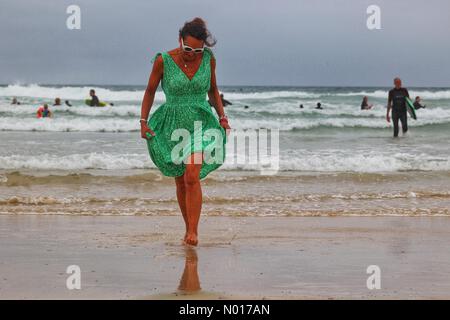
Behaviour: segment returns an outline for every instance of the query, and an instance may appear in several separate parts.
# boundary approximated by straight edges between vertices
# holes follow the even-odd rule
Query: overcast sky
[[[178,45],[178,31],[184,22],[198,15],[206,20],[209,28],[218,41],[214,49],[217,60],[217,73],[219,85],[282,85],[391,86],[393,76],[400,75],[409,86],[450,86],[450,0],[419,1],[415,0],[271,0],[230,0],[224,1],[202,0],[127,0],[0,0],[0,83],[81,84],[114,84],[145,85],[151,68],[150,60],[156,52],[170,50]],[[75,3],[81,7],[81,30],[67,30],[66,25],[66,7]],[[381,30],[368,30],[366,9],[371,3],[381,7]]]

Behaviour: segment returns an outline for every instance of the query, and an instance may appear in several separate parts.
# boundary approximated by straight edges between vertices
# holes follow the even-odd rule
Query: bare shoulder
[[[154,64],[157,65],[161,65],[162,67],[163,63],[163,59],[161,54],[159,54],[155,57]]]
[[[163,59],[162,54],[158,54],[154,59],[153,65],[153,69],[159,71],[157,72],[162,72],[164,67],[164,63]]]

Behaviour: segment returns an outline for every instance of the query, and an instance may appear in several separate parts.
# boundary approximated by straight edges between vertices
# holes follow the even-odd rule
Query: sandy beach
[[[431,299],[450,298],[450,252],[447,247],[450,240],[450,220],[446,217],[248,217],[202,217],[200,243],[197,249],[182,247],[183,224],[180,216],[129,217],[125,216],[95,216],[1,215],[0,220],[0,299],[228,299],[232,298],[269,299],[411,299],[424,298]],[[77,264],[81,270],[81,290],[66,289],[66,267]],[[367,275],[366,270],[369,265],[378,265],[381,271],[381,289],[369,290],[366,285]]]

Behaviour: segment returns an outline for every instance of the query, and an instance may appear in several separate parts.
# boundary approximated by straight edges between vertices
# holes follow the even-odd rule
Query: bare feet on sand
[[[198,243],[198,239],[197,234],[192,232],[187,232],[185,236],[183,242],[187,245],[197,246]]]

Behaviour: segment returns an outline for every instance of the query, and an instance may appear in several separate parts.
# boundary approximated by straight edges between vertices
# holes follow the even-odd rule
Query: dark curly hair
[[[207,28],[204,20],[196,16],[193,20],[185,22],[184,26],[179,30],[179,36],[183,38],[183,39],[187,36],[191,36],[197,39],[201,40],[205,42],[206,46],[211,47],[215,45],[217,41],[213,38],[211,34]]]

